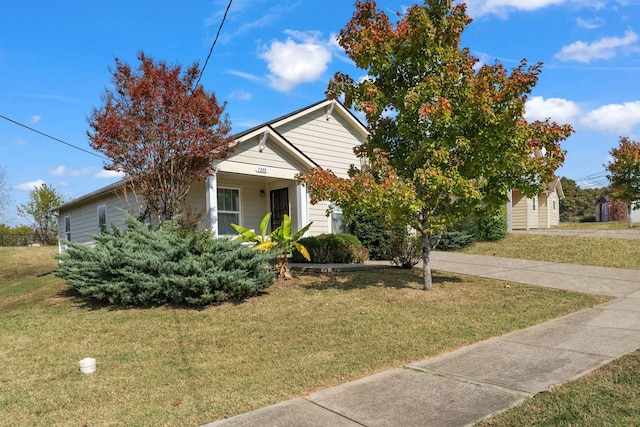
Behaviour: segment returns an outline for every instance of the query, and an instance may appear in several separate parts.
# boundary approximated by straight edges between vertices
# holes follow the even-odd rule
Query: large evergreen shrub
[[[68,249],[59,256],[60,262],[57,275],[65,279],[82,295],[88,298],[113,304],[143,306],[167,304],[205,305],[210,303],[253,296],[273,282],[275,272],[270,263],[276,255],[268,252],[253,251],[239,242],[222,239],[214,239],[209,232],[196,233],[183,231],[177,221],[165,222],[162,227],[153,229],[128,215],[126,231],[105,232],[95,237],[95,246],[91,247],[68,242]]]
[[[380,260],[387,260],[391,258],[390,245],[390,237],[388,232],[380,224],[379,218],[374,218],[362,212],[355,214],[354,218],[347,226],[349,233],[355,235],[361,243],[368,251],[371,259]]]
[[[503,239],[507,236],[508,221],[505,208],[500,208],[493,212],[486,214],[480,216],[477,221],[477,239],[481,241],[495,241]]]
[[[356,236],[344,233],[336,234],[324,234],[300,239],[300,243],[306,247],[310,255],[311,262],[316,263],[362,263],[368,260],[368,253]],[[293,253],[293,262],[307,262],[299,253]]]

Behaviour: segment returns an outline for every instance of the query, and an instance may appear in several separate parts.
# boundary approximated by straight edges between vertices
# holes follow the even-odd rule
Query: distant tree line
[[[591,221],[595,221],[595,213],[596,201],[601,197],[605,195],[609,195],[610,191],[608,187],[596,188],[582,188],[573,180],[565,177],[561,177],[561,182],[564,194],[564,198],[560,200],[559,206],[560,210],[560,220],[563,222],[582,221],[586,222]]]

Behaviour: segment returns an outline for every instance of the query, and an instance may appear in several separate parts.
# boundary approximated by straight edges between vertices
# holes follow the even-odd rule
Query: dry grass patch
[[[264,294],[246,301],[217,305],[198,310],[172,307],[125,309],[88,305],[53,275],[36,278],[31,274],[0,282],[0,357],[2,361],[0,407],[6,425],[197,425],[260,407],[392,367],[434,355],[603,302],[606,298],[436,272],[432,293],[422,292],[419,270],[389,270],[330,275],[302,275],[290,282],[273,284]],[[85,357],[96,357],[98,369],[94,375],[79,374],[78,361]],[[7,287],[15,290],[7,294],[2,290]],[[26,289],[22,295],[15,289]]]
[[[544,261],[586,265],[640,270],[640,239],[623,239],[532,234],[509,234],[505,239],[495,242],[475,242],[471,245],[460,250],[460,252],[473,254]]]

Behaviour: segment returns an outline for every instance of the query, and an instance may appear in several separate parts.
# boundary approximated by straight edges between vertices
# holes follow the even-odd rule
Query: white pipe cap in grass
[[[82,373],[86,374],[90,374],[95,372],[96,370],[96,359],[94,358],[83,358],[79,363],[79,368]]]

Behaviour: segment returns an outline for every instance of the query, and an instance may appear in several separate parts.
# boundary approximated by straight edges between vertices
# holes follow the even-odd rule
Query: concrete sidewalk
[[[323,390],[305,397],[291,400],[231,418],[210,423],[205,426],[468,426],[481,419],[520,403],[523,399],[578,377],[640,347],[640,272],[634,271],[439,252],[432,253],[432,269],[619,297],[614,301],[535,326],[481,342],[438,357],[428,359]]]

